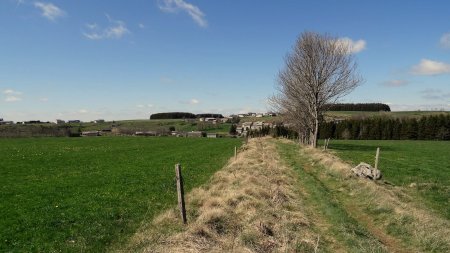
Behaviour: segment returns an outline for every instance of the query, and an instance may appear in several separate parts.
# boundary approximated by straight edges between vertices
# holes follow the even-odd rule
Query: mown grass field
[[[0,217],[0,252],[52,252],[56,251],[69,252],[103,252],[124,242],[133,234],[140,225],[151,220],[159,212],[176,204],[176,188],[174,178],[174,165],[179,162],[183,165],[186,191],[206,182],[214,172],[221,168],[233,154],[235,145],[239,146],[242,142],[237,139],[212,139],[113,137],[98,137],[96,138],[40,138],[0,139]]]
[[[383,174],[383,179],[398,186],[402,186],[410,193],[424,200],[426,205],[434,209],[443,216],[450,220],[450,142],[428,141],[393,141],[385,140],[381,141],[339,140],[331,140],[330,145],[330,149],[336,152],[338,156],[356,166],[360,162],[366,162],[374,166],[376,148],[380,147],[381,151],[380,153],[379,168]]]

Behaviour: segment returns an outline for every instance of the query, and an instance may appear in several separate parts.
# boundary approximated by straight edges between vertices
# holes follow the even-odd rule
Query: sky
[[[223,113],[263,112],[271,109],[266,100],[276,92],[277,75],[283,67],[285,58],[302,32],[309,31],[332,35],[351,46],[360,73],[366,81],[339,102],[380,102],[389,104],[392,110],[450,110],[450,1],[421,1],[417,0],[389,1],[319,0],[315,1],[245,0],[79,0],[75,1],[53,0],[0,0],[0,118],[13,121],[36,120],[50,121],[79,119],[85,121],[99,119],[113,120],[130,119],[148,119],[151,113],[174,111]]]

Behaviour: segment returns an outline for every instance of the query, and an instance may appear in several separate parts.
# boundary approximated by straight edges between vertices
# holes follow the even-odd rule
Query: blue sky
[[[352,46],[364,83],[341,102],[388,102],[393,110],[405,110],[450,109],[450,1],[274,1],[236,0],[232,1],[192,0],[105,0],[101,1],[83,0],[72,1],[52,0],[1,0],[0,5],[0,118],[13,121],[71,119],[91,120],[102,118],[109,120],[118,119],[146,119],[152,113],[166,111],[215,112],[226,114],[250,111],[256,112],[268,110],[266,99],[274,93],[277,73],[283,66],[283,58],[290,50],[299,34],[305,31],[327,33],[341,38]]]

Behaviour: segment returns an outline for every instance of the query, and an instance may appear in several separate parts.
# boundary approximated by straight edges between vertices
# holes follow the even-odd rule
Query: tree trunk
[[[316,117],[315,122],[315,127],[313,135],[313,140],[312,147],[315,148],[317,147],[318,138],[319,122],[318,117]]]

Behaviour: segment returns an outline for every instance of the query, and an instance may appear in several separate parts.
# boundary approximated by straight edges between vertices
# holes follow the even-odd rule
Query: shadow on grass
[[[371,151],[375,152],[378,146],[383,151],[393,151],[396,149],[391,146],[373,145],[362,145],[358,144],[342,143],[330,143],[329,148],[330,149],[334,150],[349,151],[347,150],[356,151]]]

